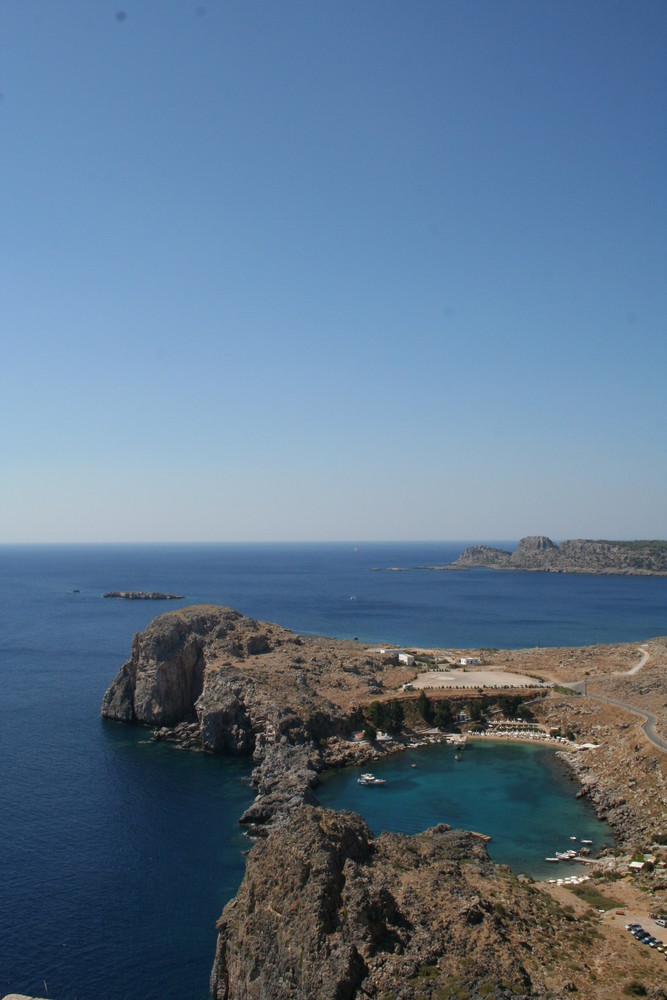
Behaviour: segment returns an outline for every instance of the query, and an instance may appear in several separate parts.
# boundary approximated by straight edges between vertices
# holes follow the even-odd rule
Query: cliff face
[[[667,542],[636,542],[569,540],[557,545],[546,536],[528,536],[521,539],[514,553],[504,550],[482,545],[467,548],[452,567],[481,567],[556,572],[643,575],[667,575]]]
[[[394,669],[373,657],[358,643],[301,637],[274,624],[256,622],[231,609],[202,606],[162,614],[133,639],[130,659],[123,665],[102,698],[103,717],[155,727],[154,738],[169,740],[191,748],[219,753],[254,754],[256,766],[252,779],[258,797],[240,820],[258,832],[267,824],[283,822],[295,806],[316,801],[312,791],[325,764],[319,742],[350,732],[352,707],[369,700],[369,692],[382,690],[382,672]]]
[[[544,981],[548,942],[557,934],[570,962],[584,948],[575,931],[570,936],[567,918],[549,898],[528,888],[506,870],[494,867],[480,838],[442,825],[415,837],[387,834],[375,838],[359,816],[304,806],[293,814],[291,823],[255,846],[248,857],[246,876],[236,897],[225,908],[217,925],[219,934],[210,992],[215,999],[308,1000],[319,997],[347,1000],[358,997],[541,996],[564,982],[550,955],[551,983]],[[537,923],[550,927],[548,935],[534,934]]]
[[[149,624],[145,631],[134,636],[130,659],[121,668],[105,694],[102,703],[102,716],[125,721],[136,721],[155,726],[174,726],[193,717],[196,701],[203,692],[205,660],[204,646],[212,639],[222,644],[241,616],[229,609],[188,609],[181,613],[176,612],[161,616]]]

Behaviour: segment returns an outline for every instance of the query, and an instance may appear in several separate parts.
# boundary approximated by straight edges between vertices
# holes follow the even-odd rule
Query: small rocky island
[[[623,575],[667,575],[667,541],[638,541],[570,540],[557,544],[545,536],[528,536],[521,539],[514,552],[485,545],[478,545],[467,548],[455,562],[446,567],[428,567],[432,569],[439,568],[463,569],[482,567],[495,569],[590,574]]]
[[[130,600],[147,600],[151,601],[172,600],[180,600],[184,599],[184,595],[171,594],[158,591],[110,591],[103,594],[103,598],[112,598]]]

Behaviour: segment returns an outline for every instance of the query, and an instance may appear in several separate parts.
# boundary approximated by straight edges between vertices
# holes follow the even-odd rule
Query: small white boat
[[[594,842],[590,839],[582,839],[581,842],[582,844],[586,845],[590,845]]]
[[[556,857],[545,857],[545,862],[558,863],[560,862],[560,858]]]
[[[371,773],[364,773],[357,779],[359,784],[365,786],[379,785],[383,785],[386,783],[385,779],[378,778]]]

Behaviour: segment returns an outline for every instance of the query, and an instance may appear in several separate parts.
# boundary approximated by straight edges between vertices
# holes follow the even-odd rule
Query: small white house
[[[480,665],[480,657],[461,657],[459,662],[461,666],[476,666]]]
[[[414,661],[414,656],[405,652],[405,651],[399,648],[381,647],[373,651],[383,656],[397,657],[399,663],[407,665],[412,665]]]

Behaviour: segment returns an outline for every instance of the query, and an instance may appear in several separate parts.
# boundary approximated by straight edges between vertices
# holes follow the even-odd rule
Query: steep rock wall
[[[310,1000],[317,997],[345,1000],[373,996],[403,998],[453,996],[538,997],[563,995],[557,990],[564,978],[558,969],[548,985],[543,974],[551,934],[560,934],[569,961],[586,946],[572,933],[570,942],[567,919],[549,899],[531,891],[507,871],[493,866],[478,836],[442,826],[413,837],[391,834],[373,835],[360,816],[304,806],[293,813],[291,822],[254,846],[248,858],[246,876],[236,897],[226,906],[217,925],[218,939],[210,986],[213,1000]],[[549,927],[549,935],[535,935],[539,922]]]

